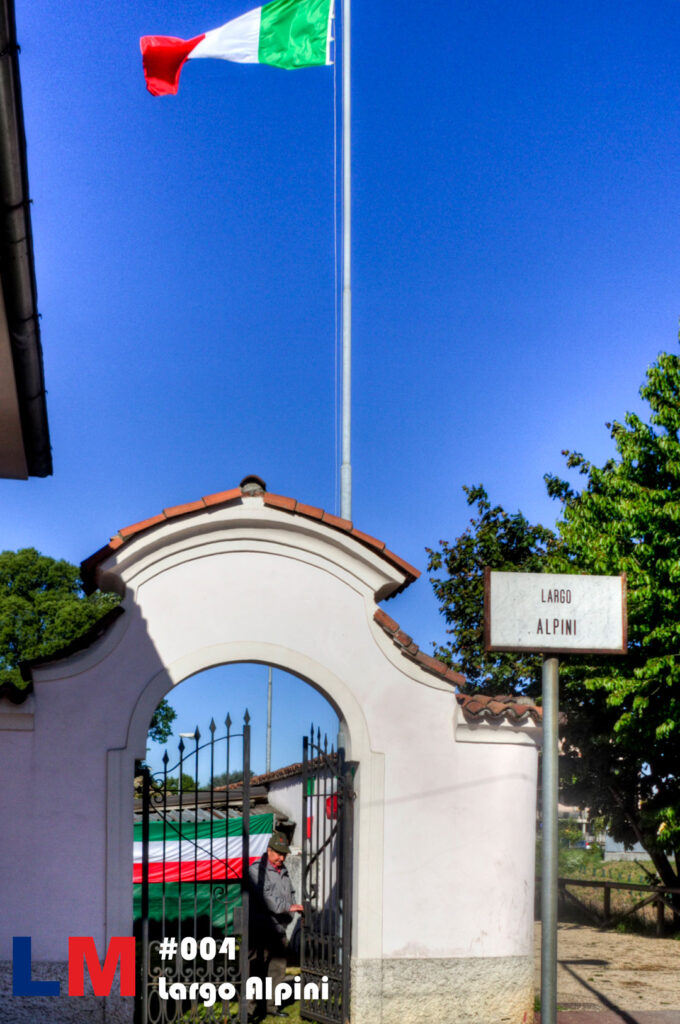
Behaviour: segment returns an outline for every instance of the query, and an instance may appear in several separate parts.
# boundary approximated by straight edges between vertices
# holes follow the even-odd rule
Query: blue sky
[[[460,534],[469,516],[461,485],[484,482],[493,501],[550,524],[557,511],[545,496],[542,475],[562,471],[561,449],[574,448],[601,463],[612,450],[604,423],[640,406],[637,393],[647,367],[662,349],[675,350],[680,309],[680,5],[669,0],[594,0],[567,4],[486,0],[419,7],[401,0],[353,2],[354,522],[425,571],[425,547]],[[324,68],[293,72],[203,60],[185,66],[177,97],[151,98],[144,86],[137,38],[143,34],[197,35],[243,12],[250,0],[122,0],[115,4],[16,0],[39,300],[55,472],[52,479],[2,483],[1,547],[29,546],[79,563],[119,528],[175,504],[235,485],[247,473],[259,473],[271,490],[337,511],[334,384],[333,185],[333,73]],[[426,577],[386,607],[424,649],[446,635]]]

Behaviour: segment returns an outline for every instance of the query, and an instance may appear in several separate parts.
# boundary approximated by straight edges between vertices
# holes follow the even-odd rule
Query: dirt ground
[[[655,938],[609,931],[601,931],[593,927],[571,924],[558,924],[558,959],[557,1002],[560,1009],[600,1010],[616,1008],[630,1010],[663,1010],[678,1009],[680,1018],[680,940]],[[540,958],[541,926],[539,922],[535,926],[535,991],[540,994]]]

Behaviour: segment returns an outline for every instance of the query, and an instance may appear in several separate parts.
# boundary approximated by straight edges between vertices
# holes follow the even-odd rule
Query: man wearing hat
[[[286,934],[287,926],[292,919],[292,914],[303,910],[302,905],[294,902],[295,895],[289,874],[285,866],[285,857],[291,851],[286,838],[282,833],[273,832],[266,853],[251,866],[249,872],[251,897],[250,908],[250,936],[251,976],[272,978],[272,991],[284,981],[287,961],[286,953],[288,942]],[[266,1014],[286,1018],[286,1013],[272,1003],[267,1002]],[[254,1017],[258,1006],[249,1002],[248,1010],[249,1016]]]

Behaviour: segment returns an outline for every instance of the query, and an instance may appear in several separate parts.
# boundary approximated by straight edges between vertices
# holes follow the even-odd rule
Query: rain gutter
[[[14,0],[0,0],[0,275],[13,362],[26,464],[28,475],[44,477],[52,474],[52,461],[47,414],[31,224],[25,133],[19,71]]]

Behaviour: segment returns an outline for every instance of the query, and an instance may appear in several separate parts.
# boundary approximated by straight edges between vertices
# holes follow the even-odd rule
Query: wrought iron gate
[[[326,736],[322,743],[319,729],[314,737],[314,728],[303,741],[302,834],[302,900],[304,911],[301,927],[301,976],[303,996],[300,1007],[301,1017],[329,1024],[349,1024],[349,1015],[353,824],[353,777],[356,764],[346,761],[344,748],[329,750]],[[306,986],[311,982],[318,986],[320,998],[305,998],[305,992],[314,993]],[[327,978],[327,997],[323,987],[323,977]]]
[[[249,972],[249,904],[248,867],[250,860],[265,852],[274,824],[271,806],[265,815],[251,809],[251,798],[259,798],[250,781],[250,718],[246,711],[241,732],[233,732],[230,716],[225,719],[226,734],[218,739],[213,719],[208,742],[202,743],[198,728],[187,740],[180,738],[178,762],[172,768],[166,751],[160,773],[143,772],[141,799],[136,801],[134,885],[138,968],[135,1024],[247,1024],[248,1000],[243,997]],[[300,924],[301,1017],[327,1024],[349,1024],[349,1007],[353,818],[353,775],[356,766],[313,732],[303,740],[301,857],[303,915]],[[229,786],[229,777],[236,770],[243,772],[240,787]],[[206,986],[212,987],[215,1002],[206,1006]],[[225,785],[215,788],[215,775],[225,773]]]
[[[201,745],[198,728],[192,736],[193,746],[190,750],[180,738],[178,763],[171,768],[166,750],[163,771],[153,776],[145,770],[139,819],[136,824],[135,903],[135,933],[139,941],[137,1000],[135,1019],[138,1024],[166,1024],[199,1020],[204,1024],[222,1024],[226,1020],[247,1024],[247,1002],[239,997],[248,972],[248,939],[249,897],[247,885],[249,858],[259,852],[272,830],[271,814],[267,823],[250,814],[250,718],[246,710],[241,733],[233,733],[229,714],[226,719],[226,735],[215,739],[216,725],[211,721],[209,741]],[[233,770],[243,770],[241,790],[230,789],[229,780]],[[210,1007],[205,1001],[206,983],[214,988],[216,1000]],[[225,771],[226,785],[215,790],[214,777]],[[199,789],[199,769],[204,778],[209,771],[209,784]],[[233,758],[234,746],[241,748],[241,758]]]

